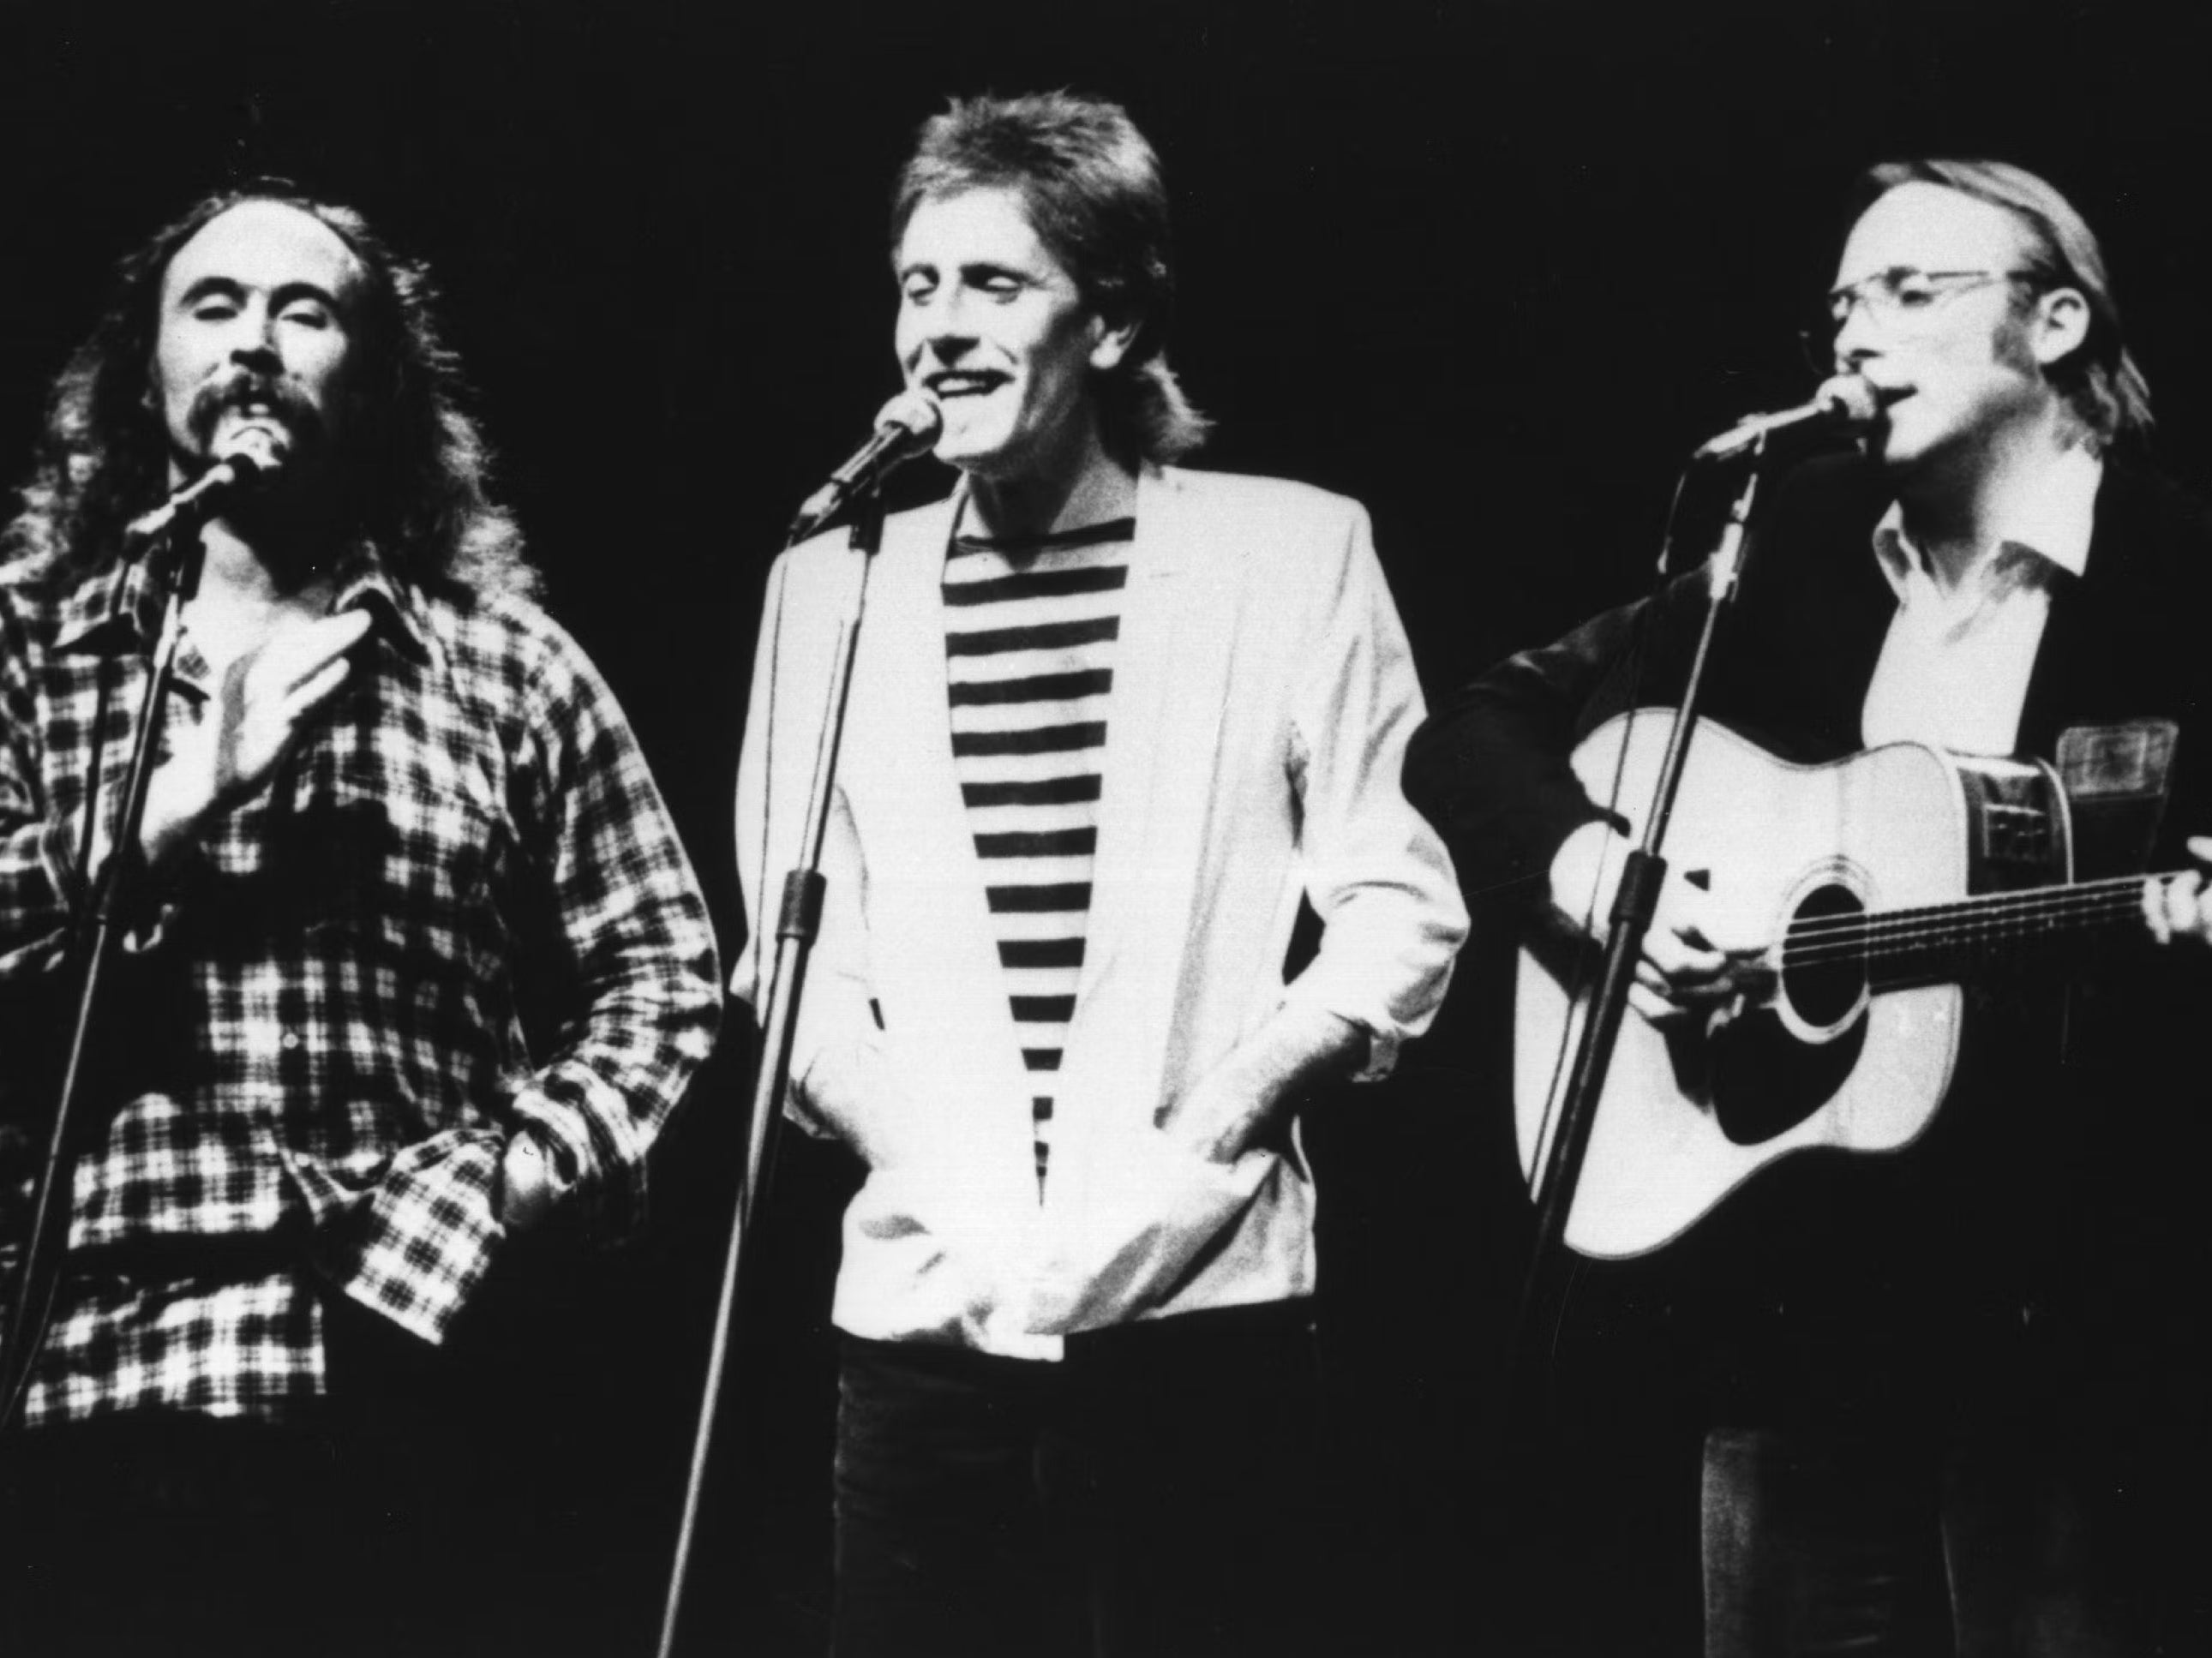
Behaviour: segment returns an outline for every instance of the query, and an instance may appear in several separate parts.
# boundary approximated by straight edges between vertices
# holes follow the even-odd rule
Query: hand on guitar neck
[[[1630,1006],[1646,1021],[1661,1029],[1709,1016],[1771,984],[1769,939],[1735,937],[1728,908],[1703,884],[1670,865],[1629,993]],[[1549,872],[1552,902],[1569,923],[1604,941],[1622,870],[1634,844],[1605,822],[1594,821],[1574,830],[1555,854]]]
[[[2146,879],[2143,900],[2143,915],[2154,938],[2163,945],[2178,938],[2192,938],[2201,944],[2212,943],[2212,887],[2208,887],[2203,872],[2193,871]],[[2191,856],[2212,862],[2212,837],[2199,836],[2190,839],[2187,845]]]

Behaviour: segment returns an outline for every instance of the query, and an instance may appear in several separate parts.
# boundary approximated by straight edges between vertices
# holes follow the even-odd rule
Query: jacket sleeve
[[[1400,775],[1407,743],[1423,715],[1423,701],[1406,636],[1374,552],[1367,514],[1356,507],[1292,710],[1291,769],[1302,813],[1300,843],[1308,897],[1325,927],[1319,953],[1290,987],[1287,999],[1313,1004],[1367,1031],[1370,1051],[1362,1078],[1386,1075],[1403,1040],[1425,1030],[1443,996],[1455,955],[1466,937],[1467,918],[1443,846],[1402,793]]]
[[[1551,859],[1571,833],[1585,823],[1607,819],[1626,832],[1626,822],[1593,802],[1569,764],[1577,741],[1604,717],[1629,705],[1638,684],[1674,683],[1676,663],[1693,639],[1703,598],[1702,578],[1695,574],[1679,579],[1655,597],[1604,612],[1549,645],[1510,657],[1444,701],[1413,737],[1407,752],[1404,779],[1407,797],[1443,836],[1469,898],[1503,894],[1531,902],[1545,896]]]

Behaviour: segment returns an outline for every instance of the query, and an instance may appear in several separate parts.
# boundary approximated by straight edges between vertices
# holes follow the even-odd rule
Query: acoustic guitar
[[[1816,1147],[1879,1153],[1910,1145],[1934,1120],[1953,1078],[1967,1000],[1963,987],[1992,963],[2062,950],[2090,931],[2141,924],[2144,875],[2075,883],[2068,796],[2045,764],[1962,756],[1916,744],[1887,744],[1827,765],[1793,765],[1707,720],[1692,738],[1665,852],[1671,870],[1710,891],[1715,941],[1756,951],[1732,1001],[1703,1018],[1658,1029],[1632,1012],[1623,1021],[1565,1236],[1583,1254],[1614,1259],[1648,1253],[1679,1236],[1754,1173],[1781,1158]],[[1595,945],[1564,921],[1532,929],[1521,953],[1516,1001],[1516,1112],[1523,1171],[1541,1168],[1595,980]],[[1672,712],[1648,708],[1612,719],[1580,744],[1571,763],[1592,799],[1649,803]]]

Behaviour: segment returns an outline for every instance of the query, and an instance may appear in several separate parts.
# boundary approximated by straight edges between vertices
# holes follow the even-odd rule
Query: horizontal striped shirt
[[[952,755],[981,865],[1018,1043],[1030,1078],[1033,1149],[1042,1201],[1054,1132],[1054,1085],[1082,967],[1091,903],[1109,699],[1134,519],[1126,518],[1061,533],[1016,538],[955,537],[943,577]]]

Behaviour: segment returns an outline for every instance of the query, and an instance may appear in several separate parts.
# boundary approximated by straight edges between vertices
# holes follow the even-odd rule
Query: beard
[[[246,374],[200,388],[185,412],[184,434],[188,444],[171,443],[176,461],[186,476],[196,477],[227,456],[216,449],[226,418],[258,406],[250,418],[280,434],[279,453],[268,459],[263,476],[225,507],[223,517],[272,566],[296,566],[312,570],[327,558],[333,545],[349,536],[358,518],[358,494],[335,464],[329,425],[322,410],[296,386],[281,379]]]
[[[197,452],[181,459],[194,471],[203,470],[216,458],[211,452],[217,428],[227,413],[243,412],[255,404],[265,406],[270,419],[282,427],[286,437],[285,469],[317,458],[327,444],[328,428],[320,410],[289,382],[246,374],[223,383],[203,387],[195,396],[186,412],[185,425]]]

